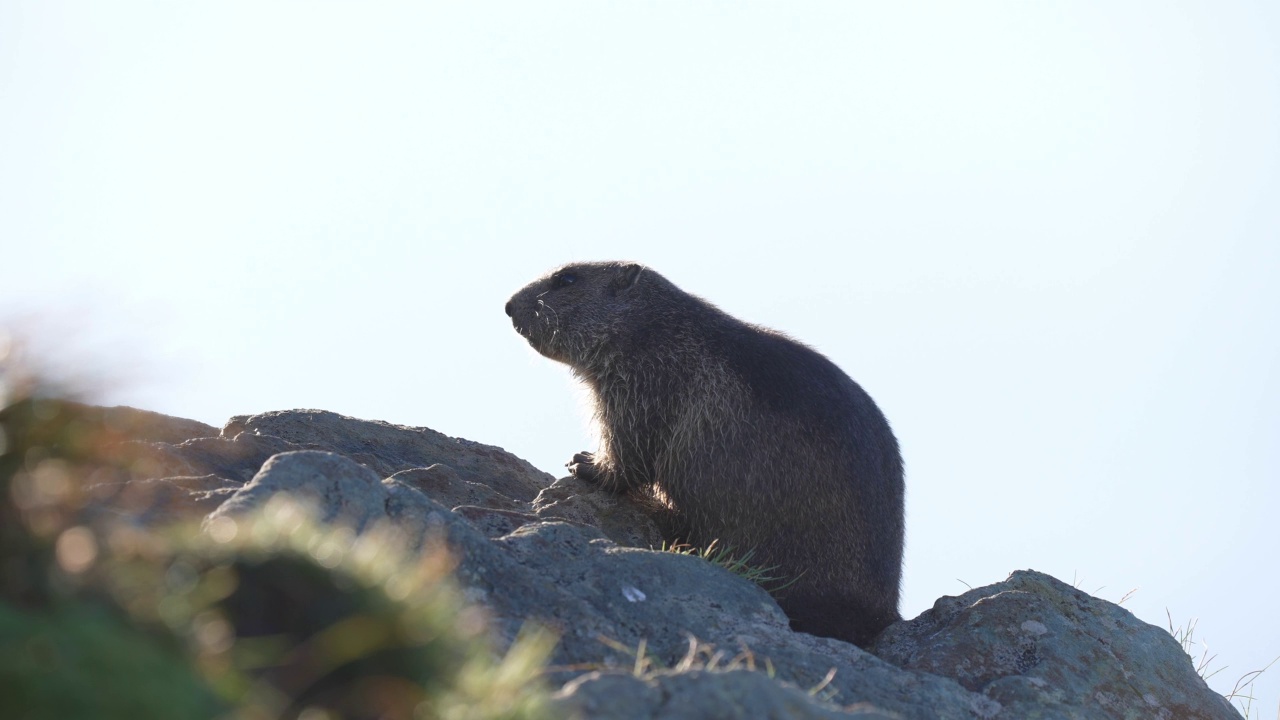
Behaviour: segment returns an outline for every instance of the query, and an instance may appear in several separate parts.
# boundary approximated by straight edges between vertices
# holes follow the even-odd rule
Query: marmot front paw
[[[572,459],[566,466],[574,477],[589,482],[597,483],[600,478],[600,473],[594,462],[594,452],[584,451],[575,454]]]

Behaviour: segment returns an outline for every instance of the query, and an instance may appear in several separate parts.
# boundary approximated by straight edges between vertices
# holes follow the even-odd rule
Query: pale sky
[[[1280,486],[1280,7],[1273,3],[766,3],[21,2],[0,3],[0,312],[61,363],[109,380],[103,399],[221,425],[231,415],[304,406],[421,427],[504,447],[556,475],[573,452],[592,447],[582,396],[565,368],[532,353],[501,311],[510,293],[556,264],[581,259],[636,259],[741,318],[780,329],[828,354],[877,399],[900,437],[908,469],[908,540],[902,613],[915,617],[937,599],[1034,567],[1113,601],[1138,588],[1124,606],[1154,625],[1192,620],[1224,670],[1210,681],[1221,692],[1280,654],[1280,616],[1276,613]],[[1280,711],[1280,664],[1255,686],[1261,718]]]

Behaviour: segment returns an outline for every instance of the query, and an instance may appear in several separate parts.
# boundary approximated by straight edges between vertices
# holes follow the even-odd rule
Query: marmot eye
[[[561,273],[553,277],[553,287],[558,288],[564,287],[575,282],[577,278],[573,273]]]

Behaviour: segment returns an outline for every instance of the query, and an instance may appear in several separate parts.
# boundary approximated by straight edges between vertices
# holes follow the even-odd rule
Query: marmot
[[[569,467],[574,474],[616,492],[647,491],[667,506],[669,537],[703,547],[715,540],[739,554],[754,550],[751,561],[793,581],[777,598],[796,630],[867,645],[889,624],[897,620],[904,536],[904,485],[901,453],[887,420],[868,394],[825,356],[781,333],[737,320],[642,265],[624,262],[566,264],[513,294],[505,307],[517,331],[541,354],[564,363],[593,391],[601,445],[595,453],[578,453]]]

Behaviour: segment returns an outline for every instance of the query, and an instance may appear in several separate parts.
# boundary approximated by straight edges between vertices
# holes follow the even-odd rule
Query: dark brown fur
[[[869,396],[826,357],[782,334],[735,319],[640,264],[609,262],[565,265],[522,289],[505,306],[517,330],[539,353],[568,365],[594,392],[601,443],[598,452],[576,454],[571,470],[616,492],[655,492],[669,507],[672,536],[702,547],[714,540],[741,553],[753,549],[753,562],[796,581],[780,593],[779,602],[797,630],[843,639],[865,646],[886,626],[897,619],[904,531],[903,468],[898,446],[886,419]]]

